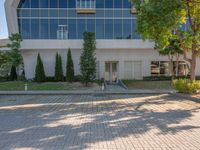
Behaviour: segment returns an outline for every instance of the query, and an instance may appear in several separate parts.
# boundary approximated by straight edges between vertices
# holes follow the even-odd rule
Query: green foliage
[[[74,82],[80,82],[84,79],[82,79],[82,75],[77,75],[75,76],[74,77]]]
[[[22,40],[20,34],[16,33],[15,34],[11,34],[11,36],[9,36],[9,40],[12,42],[6,46],[12,50],[9,52],[8,53],[9,57],[8,55],[8,59],[12,64],[13,65],[17,67],[23,63],[23,59],[19,51],[20,47],[20,44]]]
[[[180,79],[178,80],[174,80],[173,82],[173,86],[178,92],[183,93],[196,93],[199,89],[200,91],[200,81],[191,81],[187,79]]]
[[[87,86],[89,82],[93,81],[95,79],[96,71],[96,60],[95,56],[96,44],[95,34],[90,32],[85,32],[84,35],[84,39],[83,50],[80,59],[80,68],[82,76],[83,82]]]
[[[13,65],[12,64],[10,75],[10,80],[13,81],[17,80],[17,76],[16,67]]]
[[[57,53],[56,55],[55,68],[55,81],[63,81],[63,77],[64,79],[63,75],[62,60],[61,56]]]
[[[40,56],[40,54],[38,54],[37,58],[37,62],[35,72],[35,81],[38,82],[45,82],[45,73],[43,64],[42,60]]]
[[[71,51],[69,48],[67,55],[67,61],[66,76],[66,81],[71,82],[75,81],[74,80],[74,66],[71,53]]]
[[[183,51],[185,60],[191,64],[191,80],[195,80],[196,58],[200,53],[200,0],[190,0],[192,1],[186,0],[132,0],[136,8],[138,13],[137,18],[137,30],[138,32],[144,40],[149,39],[155,41],[155,46],[156,44],[157,49],[162,49],[168,50],[164,48],[169,47],[171,39],[177,39],[180,43],[180,47]],[[182,25],[187,23],[188,21],[189,26],[187,30],[182,30]],[[166,51],[162,51],[160,52],[166,54]],[[189,57],[186,56],[187,53],[191,56]],[[188,51],[192,52],[188,53]]]

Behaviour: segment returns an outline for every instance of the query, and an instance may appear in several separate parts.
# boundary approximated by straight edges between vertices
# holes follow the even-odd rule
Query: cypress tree
[[[10,75],[10,80],[12,81],[17,80],[17,76],[16,67],[13,65],[12,64]]]
[[[91,32],[86,32],[84,33],[84,37],[83,50],[80,59],[80,69],[82,76],[82,78],[83,84],[84,82],[87,87],[88,83],[94,80],[96,75],[96,60],[95,55],[96,45],[95,34]]]
[[[62,60],[61,56],[57,53],[56,55],[55,68],[55,81],[63,81],[63,73],[62,64]]]
[[[45,73],[43,64],[42,60],[40,56],[40,54],[38,54],[37,58],[37,62],[35,72],[35,81],[38,82],[44,82],[46,77],[45,78]]]
[[[75,81],[74,80],[74,66],[71,53],[71,51],[69,48],[67,55],[67,61],[66,76],[66,81],[71,82]]]

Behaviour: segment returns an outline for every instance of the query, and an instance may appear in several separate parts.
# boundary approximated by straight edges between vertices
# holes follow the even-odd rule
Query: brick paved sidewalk
[[[0,150],[77,150],[81,149],[116,150],[180,150],[200,150],[200,103],[166,94],[160,95],[143,95],[90,95],[42,96],[0,96]]]

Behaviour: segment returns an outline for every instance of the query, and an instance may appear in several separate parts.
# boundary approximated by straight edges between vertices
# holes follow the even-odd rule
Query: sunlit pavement
[[[11,96],[0,96],[0,150],[66,150],[89,149],[117,149],[121,150],[125,149],[136,150],[163,150],[200,150],[200,103],[185,99],[169,95],[121,95],[105,96],[101,95],[45,96]]]

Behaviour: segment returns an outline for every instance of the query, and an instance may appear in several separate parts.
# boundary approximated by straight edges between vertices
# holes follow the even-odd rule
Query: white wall
[[[156,50],[150,49],[131,49],[133,50],[128,49],[124,50],[107,49],[97,49],[96,52],[97,61],[99,61],[99,74],[100,78],[104,78],[105,66],[105,61],[118,61],[119,63],[119,77],[120,79],[124,78],[124,61],[142,61],[142,75],[145,76],[149,76],[151,75],[150,68],[151,61],[168,61],[168,58],[163,56],[159,56],[159,55]],[[47,76],[54,76],[55,58],[56,52],[58,52],[61,54],[63,62],[63,66],[64,74],[66,71],[66,64],[67,50],[62,49],[64,50],[23,50],[22,53],[24,60],[26,77],[29,79],[33,78],[35,74],[35,68],[36,64],[37,54],[40,53],[44,64],[45,70]],[[80,74],[79,69],[79,59],[81,54],[81,50],[76,49],[72,49],[72,57],[74,62],[75,74]],[[198,58],[197,69],[197,75],[200,75],[200,58]]]

